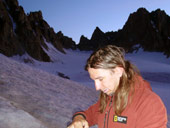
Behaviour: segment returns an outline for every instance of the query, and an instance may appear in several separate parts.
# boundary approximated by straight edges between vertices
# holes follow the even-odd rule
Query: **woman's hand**
[[[72,122],[67,128],[89,128],[88,122],[85,120],[83,116],[79,115],[78,115],[76,116],[75,116]]]

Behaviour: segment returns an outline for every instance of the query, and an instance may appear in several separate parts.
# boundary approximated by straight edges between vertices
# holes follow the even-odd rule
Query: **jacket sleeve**
[[[87,121],[90,127],[91,126],[96,125],[98,121],[98,116],[100,112],[99,111],[99,105],[100,105],[99,101],[95,104],[94,104],[87,109],[87,110],[79,112],[76,112],[73,117],[75,117],[77,115],[82,115]]]
[[[137,120],[136,124],[137,128],[166,128],[167,126],[167,112],[165,107],[162,101],[159,96],[154,93],[152,93],[152,94],[148,96],[140,106],[140,111],[138,113]]]

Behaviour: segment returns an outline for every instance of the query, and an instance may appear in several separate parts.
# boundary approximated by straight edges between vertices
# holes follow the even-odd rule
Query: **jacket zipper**
[[[107,114],[107,110],[105,113],[104,123],[104,127],[102,128],[105,128],[105,123]]]
[[[108,128],[108,124],[109,120],[108,122],[110,111],[112,107],[111,106],[113,97],[113,95],[109,104],[109,108],[110,106],[109,111],[106,111],[105,114],[104,123],[104,127],[102,128],[105,128],[106,119],[106,115],[107,117],[107,126]],[[107,115],[108,114],[108,117]]]
[[[109,119],[110,111],[112,107],[111,106],[108,113],[107,122],[107,128],[108,128]]]

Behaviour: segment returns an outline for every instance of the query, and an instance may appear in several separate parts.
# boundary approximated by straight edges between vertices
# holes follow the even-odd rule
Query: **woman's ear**
[[[124,69],[121,67],[116,67],[115,70],[117,75],[120,77],[123,75]]]

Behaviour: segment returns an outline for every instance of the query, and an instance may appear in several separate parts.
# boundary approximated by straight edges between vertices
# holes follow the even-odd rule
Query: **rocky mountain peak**
[[[28,16],[31,21],[36,20],[34,21],[39,21],[43,20],[42,12],[40,10],[35,12],[30,12]]]
[[[57,35],[54,31],[52,27],[50,27],[48,23],[43,19],[43,16],[41,11],[34,12],[30,12],[27,16],[25,13],[23,7],[19,5],[17,0],[0,0],[0,49],[0,53],[1,53],[7,56],[12,56],[17,54],[22,55],[25,53],[29,54],[32,57],[37,60],[46,62],[51,61],[50,56],[46,53],[44,49],[48,50],[48,47],[46,43],[50,43],[58,50],[63,53],[65,53],[63,49],[66,46],[66,48],[75,48],[75,43],[72,39],[65,36],[62,36],[62,40],[59,40]],[[65,41],[68,45],[66,45]]]
[[[17,0],[5,0],[3,1],[7,3],[5,4],[7,4],[9,8],[7,9],[15,9],[20,8],[19,4]]]
[[[92,40],[96,40],[99,36],[103,36],[104,34],[105,33],[101,31],[99,27],[96,27],[96,28],[93,33],[91,39]]]
[[[76,49],[76,45],[74,41],[72,40],[73,39],[65,36],[64,35],[60,30],[57,34],[56,32],[56,38],[58,42],[60,42],[63,47],[67,49],[71,49],[70,48],[74,50]]]
[[[144,8],[140,8],[135,12],[134,12],[129,15],[128,19],[123,27],[123,28],[116,32],[108,32],[104,33],[97,27],[94,31],[90,40],[80,40],[79,47],[82,50],[89,50],[87,49],[92,50],[91,49],[90,45],[94,47],[91,48],[95,49],[101,46],[109,44],[118,45],[116,46],[124,47],[128,52],[132,52],[140,47],[147,51],[152,51],[163,52],[168,58],[170,55],[170,49],[169,51],[170,43],[170,17],[163,11],[159,9],[155,10],[156,11],[149,12]],[[134,48],[138,43],[138,48]],[[84,47],[84,45],[88,45],[88,47]]]
[[[141,7],[142,8],[137,9],[136,13],[135,11],[134,13],[143,14],[148,14],[149,13],[145,8]]]

